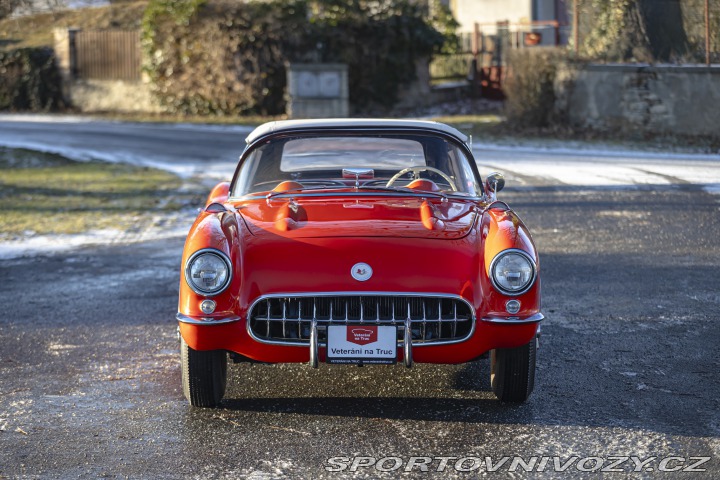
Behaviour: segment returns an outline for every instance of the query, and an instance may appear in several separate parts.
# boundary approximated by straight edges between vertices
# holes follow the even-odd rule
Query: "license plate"
[[[327,345],[326,362],[332,364],[396,364],[397,352],[397,326],[357,325],[330,325],[327,330]]]

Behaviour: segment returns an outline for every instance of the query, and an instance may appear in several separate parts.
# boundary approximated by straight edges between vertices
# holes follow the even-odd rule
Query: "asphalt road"
[[[20,117],[12,115],[0,115],[0,145],[11,147],[26,148],[62,154],[78,159],[97,159],[164,167],[182,175],[191,175],[199,171],[212,175],[214,170],[226,174],[232,172],[245,145],[244,139],[253,127],[210,125],[204,126],[181,124],[130,123],[101,121],[85,121],[80,117],[65,117],[60,121],[54,118],[32,115]]]
[[[182,240],[86,248],[68,253],[0,261],[0,471],[0,477],[267,478],[288,477],[399,476],[411,457],[432,457],[428,473],[415,466],[406,476],[424,478],[471,477],[655,477],[664,469],[677,469],[668,478],[718,478],[720,474],[720,317],[720,202],[699,184],[683,181],[621,187],[568,185],[512,170],[502,197],[519,212],[533,232],[540,252],[545,314],[535,392],[528,403],[517,406],[500,404],[490,391],[488,359],[461,366],[369,367],[322,366],[318,371],[303,365],[231,365],[229,388],[221,408],[204,410],[189,407],[182,396],[175,320]],[[401,470],[386,473],[359,465],[356,471],[326,472],[331,457],[346,457],[361,464],[389,456],[400,457]],[[544,471],[525,472],[509,460],[491,473],[485,456],[496,466],[506,456],[550,458]],[[696,462],[690,457],[711,457],[697,472],[681,472]],[[552,456],[562,465],[571,462],[565,473],[554,473]],[[455,467],[473,468],[473,456],[483,460],[476,471],[458,472]],[[450,457],[444,472],[438,472],[440,457]],[[598,462],[611,473],[590,472]],[[394,459],[380,465],[392,468]]]
[[[80,117],[54,117],[34,115],[21,116],[0,114],[0,145],[19,148],[26,148],[62,154],[78,160],[96,159],[154,166],[170,170],[182,175],[199,175],[212,180],[229,178],[234,171],[238,157],[245,145],[244,139],[253,128],[244,126],[132,123],[101,121],[87,121]],[[485,166],[505,171],[515,165],[516,180],[522,184],[532,185],[538,182],[552,184],[576,183],[574,177],[590,174],[594,177],[592,185],[603,185],[692,183],[700,185],[710,181],[720,185],[720,153],[713,155],[668,155],[664,152],[647,153],[605,150],[576,150],[563,148],[565,144],[551,141],[542,148],[524,148],[490,145],[476,142],[473,148],[476,156]],[[560,176],[552,175],[557,166],[563,166]],[[604,170],[600,176],[596,172],[598,167]],[[481,174],[488,173],[481,168]]]

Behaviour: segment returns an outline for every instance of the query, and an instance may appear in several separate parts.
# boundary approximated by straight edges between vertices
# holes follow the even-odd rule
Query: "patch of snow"
[[[220,132],[243,133],[248,134],[256,128],[255,126],[235,125],[209,124],[178,123],[177,123],[172,124],[166,124],[169,128],[192,131],[209,131]]]
[[[200,171],[200,167],[189,164],[175,164],[153,160],[130,153],[120,151],[110,152],[88,149],[81,149],[43,143],[21,140],[15,140],[3,139],[2,145],[9,148],[14,148],[31,150],[40,152],[60,155],[72,160],[83,162],[98,160],[110,163],[123,163],[135,165],[151,167],[171,172],[182,178],[188,178]]]
[[[81,246],[100,243],[112,243],[113,240],[123,233],[118,230],[95,230],[83,234],[63,235],[40,235],[18,240],[7,241],[0,243],[0,259],[10,259],[27,256],[33,256],[40,253],[52,253],[61,252]]]
[[[79,234],[36,235],[28,238],[0,242],[0,260],[7,260],[25,257],[53,254],[91,245],[124,244],[143,242],[147,241],[186,237],[192,221],[194,210],[169,217],[169,221],[160,226],[155,225],[137,230],[124,231],[113,229],[94,230]]]
[[[63,344],[51,343],[48,347],[48,352],[53,355],[58,356],[62,354],[75,349],[80,348],[78,345]]]
[[[60,123],[77,124],[81,123],[94,124],[110,124],[140,127],[152,126],[154,128],[160,128],[178,130],[185,130],[197,132],[208,131],[218,132],[249,133],[254,130],[255,126],[245,125],[221,124],[210,124],[188,123],[184,122],[176,123],[163,122],[159,119],[158,122],[137,122],[96,118],[95,117],[79,115],[71,115],[35,114],[30,113],[26,114],[0,114],[0,122],[43,123]]]
[[[601,150],[589,150],[570,148],[556,148],[501,146],[492,145],[487,148],[478,147],[474,149],[482,175],[494,169],[520,177],[536,177],[546,184],[598,187],[603,186],[618,188],[654,185],[671,186],[692,184],[715,190],[712,186],[720,183],[720,155],[699,154],[695,155],[686,154]]]
[[[243,139],[255,127],[239,125],[218,125],[179,123],[143,123],[100,120],[83,116],[27,114],[0,114],[0,122],[27,124],[37,123],[38,127],[28,125],[26,129],[17,130],[22,134],[0,130],[0,145],[10,148],[19,148],[61,155],[75,161],[97,160],[112,163],[123,163],[161,169],[185,178],[197,176],[214,180],[231,178],[237,164],[237,158],[244,145]],[[230,154],[222,149],[211,150],[218,156],[206,155],[201,159],[194,159],[191,153],[172,145],[172,138],[183,139],[194,133],[201,143],[204,133],[225,134],[232,138],[237,138],[237,149]],[[144,144],[148,129],[159,135],[157,146]],[[48,136],[41,134],[47,131],[49,123],[51,130],[53,124],[70,124],[66,129],[60,129]],[[137,137],[142,141],[126,143],[122,136]],[[88,137],[90,131],[99,133]],[[82,133],[76,139],[75,132]],[[164,148],[163,142],[170,143]],[[108,142],[103,141],[106,134]]]
[[[0,121],[17,122],[31,122],[38,123],[36,122],[51,123],[83,123],[94,122],[92,117],[77,115],[64,115],[21,113],[17,114],[0,114]]]
[[[650,215],[646,212],[642,212],[623,210],[605,210],[597,213],[597,216],[602,217],[606,217],[621,218],[639,221],[644,219]]]
[[[720,195],[720,183],[715,183],[713,184],[708,184],[703,187],[703,190],[707,192],[708,193],[715,195]]]
[[[558,156],[580,156],[584,158],[595,157],[599,160],[604,158],[623,159],[633,161],[638,159],[665,160],[703,160],[720,161],[720,154],[668,152],[664,151],[634,150],[612,145],[597,146],[576,141],[565,141],[561,142],[549,142],[525,143],[512,145],[497,143],[477,143],[473,145],[473,152],[493,151],[502,152],[536,154],[545,155],[550,154]],[[481,159],[482,155],[475,157]]]

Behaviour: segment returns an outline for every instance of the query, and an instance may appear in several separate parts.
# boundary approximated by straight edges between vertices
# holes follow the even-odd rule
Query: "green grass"
[[[96,162],[76,162],[61,156],[17,149],[0,148],[0,238],[16,238],[34,234],[69,234],[85,232],[89,230],[114,228],[124,230],[150,220],[155,214],[175,212],[184,206],[203,202],[197,191],[182,189],[182,180],[173,174],[153,168]]]

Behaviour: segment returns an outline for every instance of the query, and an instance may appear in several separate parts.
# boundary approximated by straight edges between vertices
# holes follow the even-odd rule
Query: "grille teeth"
[[[262,341],[300,345],[309,345],[311,325],[313,319],[317,320],[319,342],[324,345],[327,337],[326,325],[333,324],[366,323],[398,326],[398,343],[402,344],[405,319],[410,316],[412,325],[411,332],[413,345],[459,342],[469,337],[473,330],[474,318],[470,306],[464,301],[454,297],[429,296],[351,295],[332,296],[306,296],[268,297],[255,302],[249,316],[249,328],[254,336]]]

